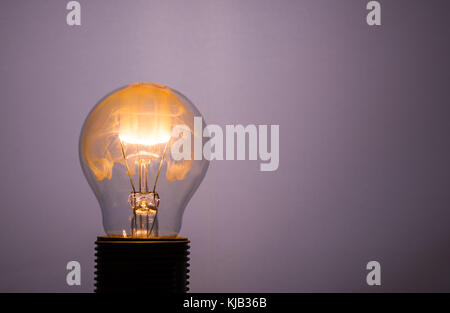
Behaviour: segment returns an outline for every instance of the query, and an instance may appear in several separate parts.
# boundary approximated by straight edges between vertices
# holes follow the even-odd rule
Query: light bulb
[[[79,147],[81,165],[86,178],[96,197],[102,210],[104,231],[109,236],[140,238],[167,237],[176,237],[180,231],[184,209],[201,182],[208,168],[209,160],[194,160],[193,145],[195,137],[201,137],[204,126],[204,121],[201,130],[195,130],[193,117],[201,117],[200,113],[190,101],[180,93],[168,87],[153,83],[135,83],[110,93],[95,106],[86,119],[81,132]],[[171,151],[179,138],[174,137],[173,130],[178,125],[184,125],[192,145],[190,158],[173,158]]]

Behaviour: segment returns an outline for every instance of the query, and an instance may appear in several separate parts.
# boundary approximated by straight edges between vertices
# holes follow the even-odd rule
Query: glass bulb
[[[201,138],[205,124],[203,120],[201,129],[194,128],[194,117],[201,117],[200,113],[190,101],[180,93],[168,87],[153,83],[135,83],[115,91],[105,97],[95,106],[86,119],[80,135],[79,151],[81,166],[88,182],[99,202],[102,211],[104,228],[107,236],[134,237],[146,238],[153,237],[176,237],[180,230],[184,209],[201,182],[208,168],[209,160],[194,160],[194,148],[195,137]],[[172,158],[171,149],[179,138],[174,138],[173,129],[178,125],[184,125],[183,136],[190,136],[191,158]]]

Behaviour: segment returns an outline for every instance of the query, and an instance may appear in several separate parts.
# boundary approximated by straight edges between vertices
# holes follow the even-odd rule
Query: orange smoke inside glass
[[[90,115],[85,125],[85,130],[82,140],[83,152],[89,167],[99,182],[106,178],[111,180],[114,164],[128,165],[129,175],[134,175],[142,159],[156,159],[161,158],[165,149],[169,149],[174,142],[171,138],[171,133],[174,126],[183,124],[193,129],[193,117],[177,96],[167,87],[151,83],[136,83],[111,94],[101,101]],[[169,156],[164,161],[166,165],[166,177],[168,181],[183,180],[191,166],[190,160],[173,161]]]

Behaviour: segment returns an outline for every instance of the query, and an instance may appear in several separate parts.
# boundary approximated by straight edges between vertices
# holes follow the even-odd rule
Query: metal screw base
[[[110,237],[98,237],[96,243],[95,292],[102,293],[152,292],[157,293],[184,293],[188,291],[189,277],[189,242],[188,238],[154,239],[149,239]]]

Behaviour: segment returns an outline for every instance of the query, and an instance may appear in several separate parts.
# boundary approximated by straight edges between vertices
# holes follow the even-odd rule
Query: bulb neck
[[[131,223],[131,231],[132,237],[145,238],[154,237],[158,237],[159,233],[157,215],[159,203],[160,199],[158,193],[154,192],[132,192],[129,196],[129,202],[133,211],[133,215]]]

